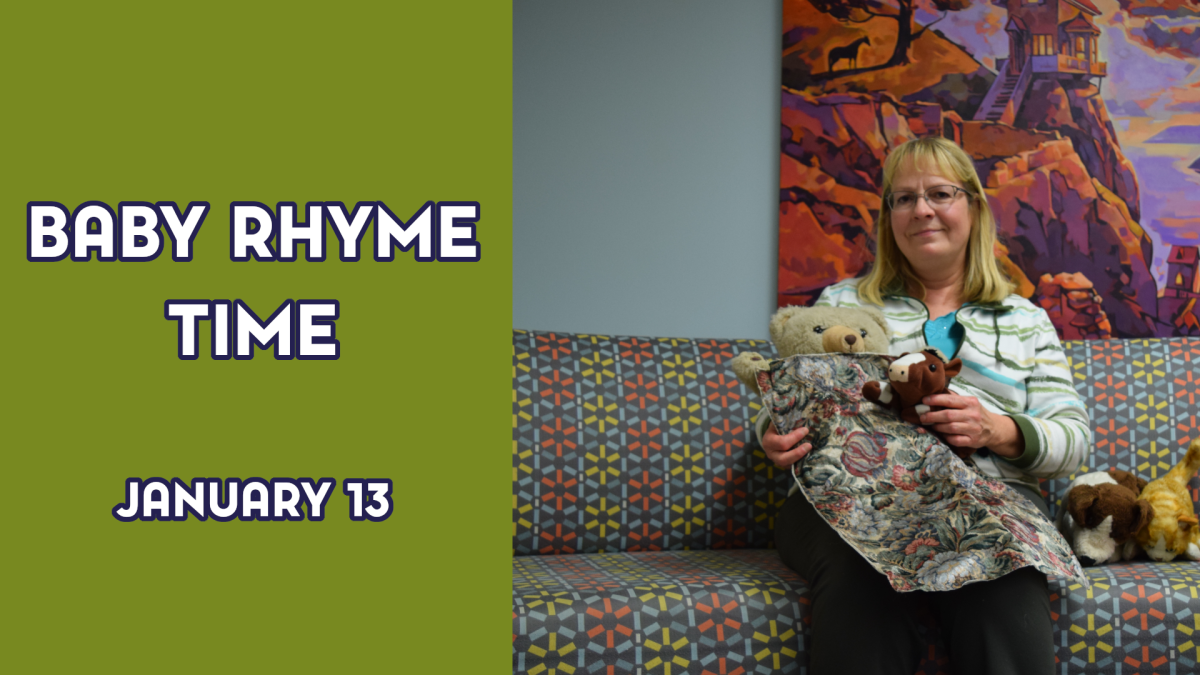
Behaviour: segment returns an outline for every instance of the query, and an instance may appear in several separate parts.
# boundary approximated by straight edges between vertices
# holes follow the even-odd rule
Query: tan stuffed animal
[[[1200,526],[1187,485],[1189,480],[1200,468],[1200,437],[1191,443],[1184,459],[1164,476],[1148,483],[1139,497],[1150,503],[1154,510],[1154,515],[1149,524],[1138,533],[1138,542],[1152,559],[1162,562],[1169,562],[1179,555],[1183,555],[1192,560],[1200,560]]]
[[[802,354],[835,353],[887,353],[890,341],[890,332],[886,318],[880,310],[874,308],[826,307],[802,307],[790,306],[779,309],[771,319],[769,329],[772,340],[781,358]],[[769,360],[754,352],[742,352],[732,362],[733,369],[745,386],[753,391],[758,391],[756,376],[758,372],[769,369]]]

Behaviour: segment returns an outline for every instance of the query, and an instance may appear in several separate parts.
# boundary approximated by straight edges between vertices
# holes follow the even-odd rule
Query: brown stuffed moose
[[[921,425],[920,414],[936,409],[921,403],[923,397],[949,392],[948,382],[961,371],[962,363],[960,359],[947,360],[942,351],[928,346],[924,351],[913,353],[903,353],[892,362],[888,369],[888,382],[869,381],[863,385],[862,393],[865,399],[898,411],[902,419],[917,425]],[[974,452],[975,448],[962,448],[947,444],[955,454],[964,459]]]

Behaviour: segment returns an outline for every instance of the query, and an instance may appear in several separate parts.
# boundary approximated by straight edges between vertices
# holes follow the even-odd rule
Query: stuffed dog
[[[1149,502],[1138,497],[1148,481],[1124,471],[1112,469],[1107,471],[1087,473],[1077,477],[1071,484],[1064,498],[1058,517],[1058,527],[1071,545],[1082,565],[1087,566],[1133,559],[1141,550],[1137,543],[1137,534],[1153,519],[1154,509]]]

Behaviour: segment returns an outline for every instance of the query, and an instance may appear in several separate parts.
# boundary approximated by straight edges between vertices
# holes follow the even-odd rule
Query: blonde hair
[[[965,302],[997,303],[1015,291],[1015,285],[1002,270],[995,256],[994,248],[997,241],[996,222],[971,159],[958,145],[942,137],[927,137],[905,143],[893,150],[884,162],[882,193],[884,197],[877,223],[876,240],[876,259],[870,271],[859,284],[858,294],[864,301],[881,306],[884,295],[912,291],[924,299],[924,286],[898,247],[891,226],[892,213],[887,200],[898,172],[903,165],[926,168],[936,167],[940,174],[957,180],[970,194],[971,229],[966,252],[966,274],[963,282],[962,295]]]

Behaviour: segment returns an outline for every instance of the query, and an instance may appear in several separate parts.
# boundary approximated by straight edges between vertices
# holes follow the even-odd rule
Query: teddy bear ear
[[[870,306],[864,306],[859,308],[884,330],[885,336],[889,337],[890,327],[886,318],[882,311],[880,309]]]
[[[790,319],[796,315],[804,311],[806,308],[798,306],[788,306],[779,309],[772,317],[769,323],[769,332],[773,341],[778,342],[783,336],[783,328]]]
[[[753,392],[758,390],[757,374],[762,366],[766,363],[766,359],[756,352],[751,352],[747,351],[739,354],[735,357],[731,363],[732,368],[738,378],[748,390]]]

